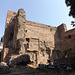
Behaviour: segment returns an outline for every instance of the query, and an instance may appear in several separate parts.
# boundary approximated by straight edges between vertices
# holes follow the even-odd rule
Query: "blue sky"
[[[69,7],[68,9],[65,4],[65,0],[1,0],[0,3],[0,39],[3,35],[5,30],[5,26],[7,11],[9,10],[17,12],[19,10],[17,9],[23,8],[25,10],[26,14],[26,19],[32,21],[44,24],[50,25],[51,26],[55,26],[56,27],[63,23],[65,23],[66,24],[68,29],[72,29],[73,28],[70,24],[71,21],[74,20],[73,18],[68,16],[69,11]]]

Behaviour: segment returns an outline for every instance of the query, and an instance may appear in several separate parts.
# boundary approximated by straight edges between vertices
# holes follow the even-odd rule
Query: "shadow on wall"
[[[52,52],[52,56],[51,56],[53,63],[56,59],[60,59],[62,57],[61,48],[61,42],[60,37],[60,33],[58,29],[57,28],[54,36],[54,40],[55,44],[54,46],[55,46],[53,51]]]
[[[9,24],[6,24],[5,32],[4,39],[4,46],[2,47],[4,47],[2,51],[2,58],[1,56],[2,59],[0,60],[4,61],[7,61],[9,57],[11,54],[12,52],[13,54],[13,41],[14,29],[15,20],[13,19],[11,19]],[[5,59],[6,59],[7,60],[5,60]]]
[[[14,32],[15,20],[15,16],[13,19],[12,17],[10,21],[8,25],[7,23],[6,26],[4,38],[4,46],[2,47],[4,47],[2,51],[1,57],[1,61],[7,62],[7,64],[9,64],[10,56],[13,54],[19,54],[19,50],[16,50],[15,52],[15,48],[13,44],[14,39],[13,41],[14,36]],[[16,41],[15,40],[15,42],[16,42]]]
[[[46,47],[46,53],[47,53],[49,57],[48,57],[50,60],[51,49],[48,47]]]
[[[15,20],[11,19],[10,21],[12,21],[10,23],[5,26],[7,26],[5,30],[4,41],[4,48],[13,48],[13,42],[14,30]]]

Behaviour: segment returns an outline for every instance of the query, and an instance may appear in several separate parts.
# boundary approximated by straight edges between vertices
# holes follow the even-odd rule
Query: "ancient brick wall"
[[[58,27],[58,28],[60,32],[61,45],[61,49],[62,53],[66,50],[70,50],[70,56],[75,56],[75,40],[74,42],[75,38],[75,28],[67,31],[66,25],[64,24],[63,24]]]
[[[67,30],[67,28],[65,24],[60,24],[62,25],[58,26],[59,35],[60,39],[60,43],[61,51],[63,51],[63,44],[62,46],[64,38],[65,34],[65,33]]]
[[[60,42],[59,33],[56,27],[54,27],[42,24],[34,22],[28,21],[26,21],[26,38],[34,38],[39,39],[40,42],[42,40],[48,43],[50,48],[54,49],[55,47],[55,43],[59,43]]]
[[[64,35],[62,41],[63,39],[62,44],[63,51],[66,50],[71,50],[71,55],[69,56],[75,56],[75,29],[71,29],[73,30],[66,31]]]
[[[18,10],[18,11],[17,15],[15,19],[15,23],[14,32],[13,43],[15,50],[16,53],[18,50],[18,53],[23,53],[21,54],[25,53],[25,46],[24,48],[25,42],[25,24],[26,20],[25,11],[22,9]]]
[[[63,48],[64,44],[63,46],[63,41],[65,41],[64,38],[64,36],[66,36],[65,30],[66,32],[66,25],[63,24],[58,27],[54,27],[38,23],[29,21],[27,20],[26,19],[25,13],[23,9],[19,9],[17,13],[10,11],[9,10],[7,14],[6,25],[4,37],[4,48],[2,58],[3,56],[4,61],[9,62],[9,56],[10,57],[13,53],[14,55],[17,54],[28,54],[30,56],[30,60],[36,65],[37,64],[47,64],[48,62],[48,60],[54,61],[52,60],[56,59],[60,58],[61,54],[60,53],[62,49],[63,51],[64,46]],[[8,60],[5,59],[8,59]]]
[[[73,51],[75,48],[75,29],[71,29],[73,30],[70,30],[66,32],[65,32],[64,36],[63,41],[65,44],[64,45],[64,49],[70,49],[70,47]]]
[[[14,35],[15,16],[16,16],[16,13],[12,11],[10,11],[8,10],[8,12],[7,12],[6,25],[5,25],[5,33],[4,33],[4,44],[3,44],[3,47],[4,47],[3,51],[2,51],[2,61],[3,61],[3,59],[7,58],[8,56],[11,55],[11,53],[13,53],[13,35]],[[8,48],[9,49],[9,52],[7,53],[7,55],[5,53],[6,52],[6,48]],[[7,56],[6,58],[5,55]],[[4,57],[5,57],[5,58]]]
[[[7,48],[13,46],[12,45],[13,36],[12,38],[13,34],[14,36],[14,27],[15,21],[14,20],[16,13],[12,11],[9,11],[8,9],[7,15],[5,28],[4,41],[4,47]],[[12,46],[10,46],[10,45],[11,45]]]

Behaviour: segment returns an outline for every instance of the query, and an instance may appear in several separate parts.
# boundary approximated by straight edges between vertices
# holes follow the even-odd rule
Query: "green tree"
[[[66,5],[71,7],[70,8],[69,16],[73,16],[75,19],[75,0],[65,0]]]
[[[65,2],[68,8],[69,5],[70,9],[69,16],[73,16],[71,17],[75,18],[75,0],[65,0]],[[73,21],[72,20],[71,25],[73,25],[74,28],[75,25],[75,21]]]

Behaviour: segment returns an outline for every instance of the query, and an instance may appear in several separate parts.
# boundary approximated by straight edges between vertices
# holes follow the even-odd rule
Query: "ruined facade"
[[[33,22],[26,20],[26,15],[24,10],[23,9],[19,9],[17,13],[12,11],[8,11],[6,21],[5,31],[4,38],[4,48],[2,54],[2,61],[4,61],[8,63],[9,63],[9,62],[11,58],[9,58],[13,55],[15,55],[28,54],[30,57],[30,61],[31,61],[33,65],[44,64],[48,64],[49,59],[50,61],[54,62],[54,60],[62,57],[62,52],[66,49],[71,49],[73,52],[75,47],[74,41],[75,37],[74,38],[75,34],[74,36],[75,33],[75,29],[68,31],[67,30],[67,29],[65,24],[61,24],[60,26],[56,27],[54,27],[38,23],[34,22]]]

